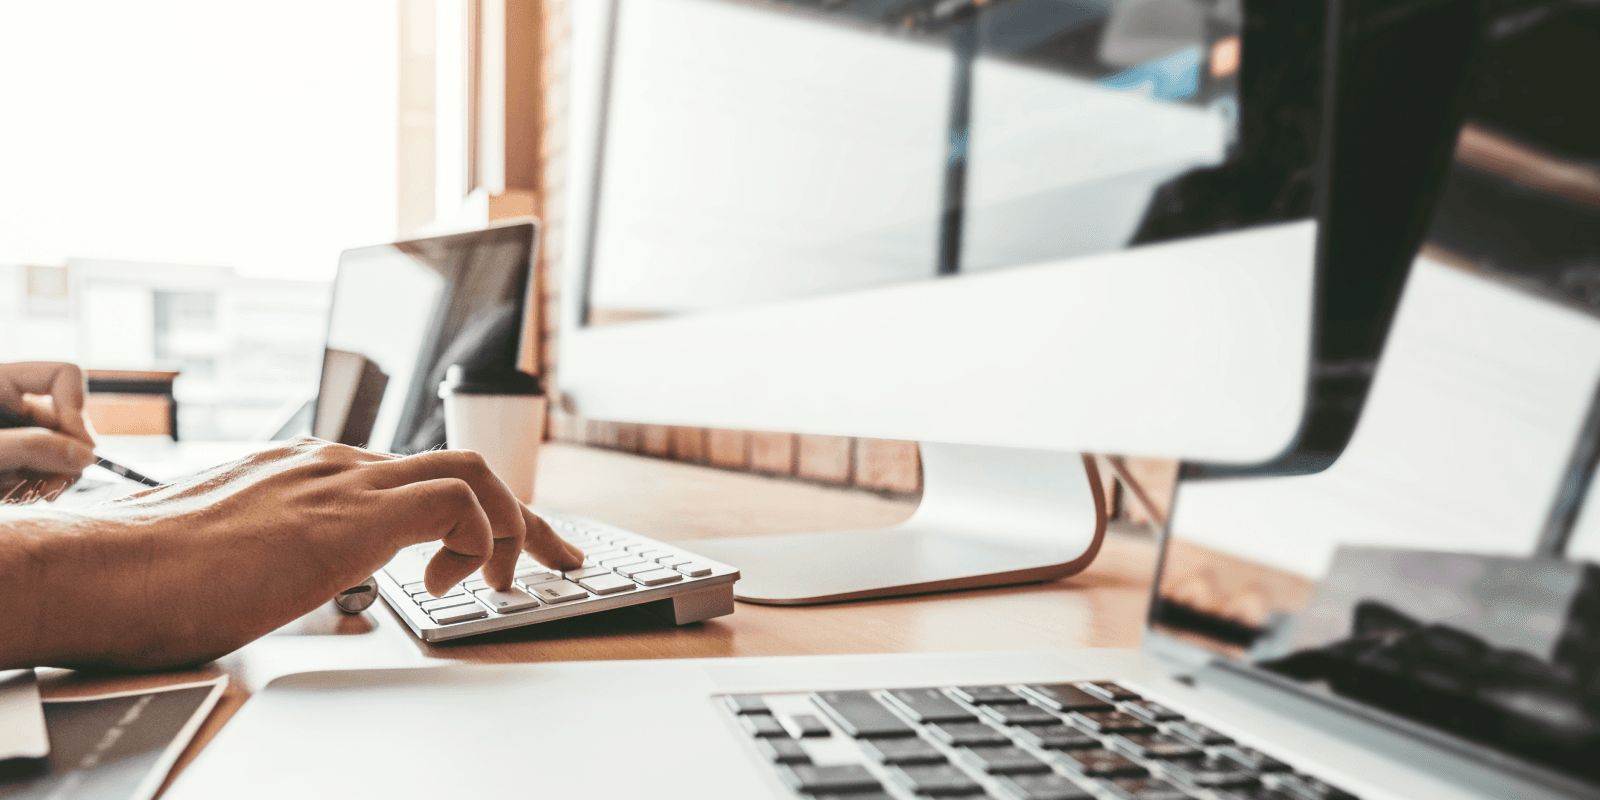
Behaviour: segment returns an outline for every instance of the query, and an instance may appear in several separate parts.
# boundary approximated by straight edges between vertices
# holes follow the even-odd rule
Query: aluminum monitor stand
[[[1071,453],[940,443],[921,443],[924,494],[917,510],[908,521],[890,528],[686,541],[678,543],[691,551],[739,568],[743,576],[733,589],[736,600],[773,605],[803,605],[1053,580],[1080,572],[1095,559],[1103,539],[1107,514],[1098,472],[1092,457]]]

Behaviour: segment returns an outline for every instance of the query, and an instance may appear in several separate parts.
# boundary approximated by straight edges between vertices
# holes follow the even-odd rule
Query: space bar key
[[[892,737],[914,736],[916,732],[914,728],[894,714],[867,691],[824,691],[811,694],[812,700],[850,735],[857,738]]]

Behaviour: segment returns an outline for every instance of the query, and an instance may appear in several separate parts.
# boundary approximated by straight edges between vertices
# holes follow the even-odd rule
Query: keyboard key
[[[642,552],[655,549],[657,546],[653,543],[636,543],[634,544],[628,544],[623,548],[627,551],[632,552]]]
[[[1024,691],[1042,701],[1046,706],[1059,711],[1087,711],[1109,710],[1114,707],[1111,703],[1088,693],[1071,684],[1037,684],[1025,686]]]
[[[475,602],[462,591],[455,594],[442,598],[427,600],[419,604],[423,611],[430,612],[441,609],[462,606],[476,606]]]
[[[916,731],[907,723],[895,715],[867,691],[826,691],[813,693],[810,699],[850,736],[855,738],[898,737],[913,736]]]
[[[565,579],[561,573],[540,572],[529,575],[525,577],[519,578],[519,582],[525,587],[535,586],[544,583],[563,580]]]
[[[897,739],[865,739],[860,742],[861,749],[871,758],[879,763],[890,764],[924,764],[943,763],[948,761],[942,751],[920,738],[901,738]]]
[[[986,724],[976,722],[972,723],[947,723],[928,725],[927,734],[937,740],[956,747],[971,746],[1002,745],[1010,744],[1011,740],[1006,734]]]
[[[808,714],[796,714],[788,717],[784,725],[795,738],[827,737],[832,735],[832,731],[819,717]]]
[[[1031,704],[990,705],[982,707],[982,713],[987,717],[1002,724],[1012,726],[1031,726],[1058,725],[1062,722],[1060,718],[1048,711]]]
[[[1060,763],[1085,776],[1140,776],[1146,774],[1146,769],[1123,755],[1104,749],[1093,749],[1089,750],[1076,750],[1058,751]]]
[[[644,586],[653,586],[662,585],[679,581],[683,579],[683,575],[673,570],[662,568],[632,576],[635,581]]]
[[[786,738],[763,738],[757,740],[756,747],[769,761],[782,764],[811,764],[811,758],[799,741]]]
[[[642,561],[638,563],[622,566],[616,568],[616,573],[623,576],[631,577],[648,572],[660,570],[661,566],[653,562],[646,561]]]
[[[557,604],[585,598],[589,595],[584,589],[566,580],[559,580],[528,587],[528,591],[546,603]]]
[[[1110,742],[1113,747],[1138,757],[1156,759],[1190,758],[1199,757],[1204,754],[1202,749],[1191,741],[1167,734],[1129,734],[1113,737]]]
[[[976,717],[973,712],[952,700],[937,689],[924,688],[922,689],[902,689],[892,690],[887,693],[891,700],[918,722],[975,721]]]
[[[1357,800],[1356,796],[1311,776],[1298,774],[1289,775],[1273,774],[1264,777],[1264,782],[1268,783],[1285,797],[1295,800]]]
[[[1024,728],[1016,733],[1017,740],[1045,749],[1094,749],[1102,746],[1099,739],[1077,728],[1058,726]]]
[[[538,600],[532,596],[516,588],[511,588],[505,591],[499,591],[488,589],[475,593],[478,600],[486,605],[499,614],[510,614],[534,609],[539,606]]]
[[[909,766],[891,768],[891,777],[916,794],[936,796],[955,796],[981,794],[984,792],[983,786],[960,769],[952,765],[939,765]]]
[[[789,738],[789,733],[773,716],[766,714],[749,714],[738,717],[739,723],[750,736],[767,738],[772,737]]]
[[[1148,778],[1126,778],[1110,781],[1107,786],[1121,800],[1190,800],[1191,795],[1165,780]]]
[[[632,581],[622,577],[606,574],[578,580],[580,586],[597,595],[607,595],[632,590],[637,586]]]
[[[458,586],[451,586],[442,597],[436,598],[425,592],[423,594],[412,596],[412,601],[420,605],[439,600],[450,599],[458,599],[466,598],[467,593]]]
[[[1121,710],[1151,722],[1180,720],[1184,717],[1176,711],[1149,700],[1141,700],[1121,704]]]
[[[460,586],[468,592],[474,592],[488,587],[487,582],[480,578],[474,578],[463,582]]]
[[[732,712],[739,715],[750,714],[771,714],[770,709],[763,696],[755,694],[746,694],[744,695],[729,695],[723,697],[724,705]]]
[[[1007,797],[1016,800],[1090,800],[1093,796],[1088,790],[1065,776],[1057,774],[1038,774],[1034,775],[1018,775],[1001,777],[998,782],[1002,793]]]
[[[1233,741],[1230,737],[1204,725],[1191,721],[1170,724],[1165,728],[1169,732],[1202,744],[1227,744]]]
[[[852,792],[848,794],[813,794],[808,796],[808,800],[897,800],[891,796],[880,791],[870,791],[865,793]]]
[[[1222,748],[1218,752],[1259,772],[1286,772],[1292,769],[1289,765],[1258,750],[1240,745]]]
[[[1078,686],[1088,692],[1104,699],[1116,701],[1131,700],[1138,700],[1142,698],[1139,694],[1128,689],[1115,682],[1109,681],[1080,682]]]
[[[591,566],[569,571],[564,573],[565,578],[569,580],[581,580],[599,576],[612,574],[610,570],[606,568],[597,566]]]
[[[598,562],[599,566],[615,569],[621,567],[644,563],[644,559],[639,558],[631,555],[626,555],[618,557],[603,559]],[[652,566],[657,566],[652,563]]]
[[[955,696],[969,703],[980,705],[1026,703],[1026,699],[1004,686],[959,686],[951,690]]]
[[[1139,732],[1153,730],[1153,726],[1146,721],[1120,711],[1089,711],[1085,712],[1072,712],[1069,716],[1072,722],[1088,730],[1099,733],[1122,732]]]
[[[691,561],[692,562],[679,563],[669,566],[688,577],[704,577],[710,575],[712,570],[709,566]]]
[[[882,789],[882,784],[864,766],[857,764],[827,766],[791,765],[780,768],[780,777],[797,792],[811,794],[830,792],[850,793]]]
[[[1163,773],[1168,777],[1189,785],[1204,788],[1220,788],[1256,785],[1259,775],[1242,763],[1223,755],[1213,754],[1202,759],[1169,761],[1163,764]]]
[[[991,774],[1013,774],[1051,772],[1051,766],[1032,754],[1017,747],[985,747],[974,749],[964,749],[958,752],[957,757],[960,762],[976,770]]]
[[[638,556],[647,560],[657,562],[663,559],[672,559],[682,555],[671,551],[659,549],[652,549],[638,552]]]
[[[428,613],[437,624],[452,624],[487,617],[487,613],[480,605],[474,604],[439,609]]]
[[[428,593],[424,582],[419,581],[413,583],[407,584],[401,587],[404,592],[413,597]]]

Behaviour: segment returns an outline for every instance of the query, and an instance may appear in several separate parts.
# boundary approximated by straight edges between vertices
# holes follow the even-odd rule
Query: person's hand
[[[571,569],[582,564],[583,554],[522,505],[474,452],[438,451],[400,458],[302,437],[283,446],[213,469],[186,482],[144,491],[122,500],[70,513],[55,512],[18,525],[32,530],[37,545],[19,577],[44,604],[35,615],[13,606],[8,613],[18,631],[26,662],[63,666],[104,665],[145,668],[194,663],[218,657],[303,615],[377,571],[403,547],[439,539],[442,545],[425,570],[426,587],[437,595],[479,569],[490,587],[507,589],[523,550],[550,568]],[[7,654],[0,662],[19,664]]]
[[[94,460],[94,440],[84,413],[85,386],[82,371],[73,364],[47,362],[0,364],[0,409],[29,423],[26,427],[0,428],[0,501],[24,501],[54,494],[71,485]]]

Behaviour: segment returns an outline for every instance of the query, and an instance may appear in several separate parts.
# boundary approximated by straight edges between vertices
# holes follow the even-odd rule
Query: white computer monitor
[[[914,518],[893,530],[703,543],[706,554],[743,567],[742,599],[795,604],[1057,577],[1084,568],[1098,547],[1105,514],[1081,452],[1163,455],[1193,461],[1195,473],[1302,472],[1326,467],[1349,437],[1417,238],[1427,194],[1442,162],[1459,62],[1409,72],[1408,92],[1434,92],[1376,128],[1338,105],[1384,80],[1401,47],[1377,34],[1321,59],[1322,8],[1259,10],[1252,26],[1237,5],[1158,0],[1118,4],[933,4],[913,14],[851,3],[825,14],[798,3],[745,4],[715,0],[621,0],[573,5],[559,387],[576,413],[595,419],[896,438],[922,442],[924,498]],[[1338,194],[1325,179],[1345,152]]]

